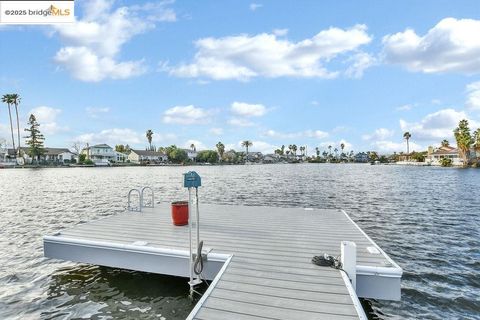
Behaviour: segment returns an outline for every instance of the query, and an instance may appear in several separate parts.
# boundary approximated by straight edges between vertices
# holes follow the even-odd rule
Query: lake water
[[[376,319],[480,319],[480,169],[449,169],[428,167],[376,166],[357,164],[283,164],[255,166],[167,167],[95,168],[0,170],[0,319],[60,319],[81,318],[104,319],[184,319],[194,305],[188,298],[186,279],[43,259],[42,236],[76,224],[123,211],[126,205],[126,194],[131,187],[152,186],[159,202],[185,199],[187,195],[181,184],[182,172],[196,169],[202,177],[203,186],[200,190],[200,201],[206,203],[293,207],[342,208],[404,269],[401,302],[369,301],[364,302],[370,317]]]

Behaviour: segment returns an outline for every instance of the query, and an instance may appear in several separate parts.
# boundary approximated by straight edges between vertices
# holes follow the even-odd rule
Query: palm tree
[[[153,132],[151,129],[148,129],[146,132],[146,136],[149,143],[149,148],[150,152],[152,150],[152,146],[151,141],[152,143],[152,137],[154,133]]]
[[[411,135],[408,131],[403,134],[403,138],[406,140],[407,146],[407,157],[409,153],[409,140],[411,137]]]
[[[14,136],[13,129],[13,124],[11,114],[11,102],[12,104],[11,94],[6,94],[2,96],[2,101],[3,103],[7,103],[9,113],[10,125],[11,129],[12,143],[14,151],[15,152],[16,152]]]
[[[334,150],[335,153],[335,157],[338,158],[338,150],[336,147]]]
[[[445,139],[441,142],[441,146],[444,147],[448,147],[449,145],[449,141]]]
[[[300,150],[302,156],[304,156],[305,155],[304,150],[305,152],[305,147],[304,146],[300,146],[299,150]]]
[[[216,145],[217,151],[220,157],[220,162],[221,162],[225,151],[225,147],[223,143],[222,142],[218,142]]]
[[[473,146],[476,153],[476,156],[478,162],[478,155],[477,157],[479,150],[480,152],[480,129],[477,129],[473,134]]]
[[[473,142],[471,137],[470,130],[468,125],[468,121],[464,119],[460,121],[458,126],[454,131],[455,138],[457,143],[457,146],[461,153],[463,159],[463,163],[465,167],[468,163],[468,156],[470,148]]]
[[[18,110],[18,106],[20,103],[21,99],[19,95],[17,94],[10,94],[11,102],[15,107],[16,116],[17,124],[17,133],[18,141],[17,139],[18,147],[18,156],[20,156],[21,141],[20,136],[20,130]]]
[[[246,148],[246,161],[248,161],[248,148],[254,144],[251,141],[247,140],[244,141],[242,141],[241,145]]]
[[[328,147],[330,155],[332,155],[331,151],[332,147],[330,144]]]
[[[292,146],[292,151],[294,152],[295,158],[296,156],[297,146],[294,144]]]
[[[341,147],[342,155],[345,147],[345,144],[342,142],[340,146]]]
[[[191,149],[194,153],[196,151],[196,147],[195,144],[192,143],[190,146]]]
[[[316,147],[315,149],[316,151],[316,153],[317,159],[320,155],[320,151],[318,147]]]

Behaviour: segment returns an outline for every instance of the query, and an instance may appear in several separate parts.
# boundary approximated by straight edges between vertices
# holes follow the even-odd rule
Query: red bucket
[[[176,201],[171,203],[171,211],[173,223],[174,225],[179,226],[187,225],[188,223],[188,201]]]

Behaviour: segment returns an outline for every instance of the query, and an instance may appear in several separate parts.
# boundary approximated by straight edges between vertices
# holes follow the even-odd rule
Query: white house
[[[100,144],[86,147],[80,153],[86,155],[86,159],[90,159],[97,165],[109,165],[109,163],[117,161],[118,157],[116,151],[107,144]]]
[[[435,149],[433,147],[429,147],[427,156],[425,160],[427,164],[440,166],[442,162],[440,162],[442,158],[448,158],[452,160],[452,165],[457,166],[463,166],[463,160],[460,155],[458,149],[450,146],[442,146],[442,147]]]
[[[158,163],[167,162],[168,158],[166,154],[161,152],[142,150],[133,150],[133,148],[128,156],[128,160],[133,163],[143,164]]]
[[[197,152],[196,150],[188,149],[182,149],[186,152],[189,159],[189,160],[194,161],[195,161],[197,156]]]

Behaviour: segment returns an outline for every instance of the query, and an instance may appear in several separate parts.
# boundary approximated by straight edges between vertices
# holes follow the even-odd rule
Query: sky
[[[198,149],[213,149],[219,140],[229,149],[241,150],[241,140],[253,141],[250,150],[270,153],[281,145],[305,145],[311,154],[316,146],[323,151],[330,145],[337,147],[343,142],[348,152],[374,150],[385,154],[407,150],[403,132],[411,132],[410,150],[425,150],[429,145],[438,146],[444,138],[455,144],[452,131],[461,119],[469,119],[472,130],[480,127],[480,9],[477,1],[179,1],[90,1],[76,0],[75,5],[76,22],[69,25],[32,26],[0,26],[0,94],[17,92],[22,98],[20,106],[21,130],[26,126],[29,114],[36,114],[47,147],[70,147],[74,142],[124,144],[143,149],[147,146],[146,129],[154,130],[153,142],[157,147],[175,144],[186,148],[194,143]],[[10,128],[6,104],[0,110],[0,137],[10,142]]]

